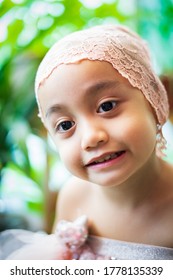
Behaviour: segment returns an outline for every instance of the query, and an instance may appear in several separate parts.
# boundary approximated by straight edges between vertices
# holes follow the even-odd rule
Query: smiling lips
[[[114,159],[116,159],[123,155],[126,152],[124,151],[121,151],[117,152],[104,155],[90,161],[86,166],[87,167],[101,165],[101,164],[110,162]]]

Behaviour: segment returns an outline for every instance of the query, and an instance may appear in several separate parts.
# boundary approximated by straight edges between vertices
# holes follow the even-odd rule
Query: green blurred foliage
[[[172,75],[173,69],[173,51],[172,53],[173,45],[173,0],[154,0],[150,1],[150,0],[143,1],[143,0],[138,1],[138,21],[137,30],[140,35],[148,42],[151,52],[153,60],[153,63],[158,74],[163,75],[161,74],[168,75]]]

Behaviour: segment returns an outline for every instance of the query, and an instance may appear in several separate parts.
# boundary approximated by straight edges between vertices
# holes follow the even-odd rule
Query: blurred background
[[[69,175],[61,163],[59,157],[40,120],[37,116],[38,112],[34,94],[34,81],[37,68],[44,55],[56,40],[71,32],[98,24],[113,23],[121,23],[135,31],[147,41],[150,48],[154,67],[157,73],[161,78],[167,90],[171,107],[170,117],[165,129],[165,133],[168,140],[168,148],[166,160],[173,163],[173,150],[170,145],[173,140],[173,14],[173,0],[68,0],[44,0],[0,0],[0,231],[11,228],[21,228],[35,231],[40,230],[51,232],[54,215],[55,205],[59,190]]]

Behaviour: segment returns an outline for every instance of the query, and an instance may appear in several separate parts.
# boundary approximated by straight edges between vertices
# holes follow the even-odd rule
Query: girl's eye
[[[99,106],[98,113],[101,113],[109,111],[113,109],[117,104],[117,102],[115,101],[108,101],[103,103]]]
[[[65,132],[69,130],[74,126],[74,122],[72,121],[64,121],[60,123],[56,126],[56,131],[61,132]]]

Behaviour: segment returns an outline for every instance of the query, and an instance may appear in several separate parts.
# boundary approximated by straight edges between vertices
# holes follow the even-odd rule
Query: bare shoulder
[[[77,216],[81,215],[82,210],[87,201],[91,191],[91,184],[88,182],[83,180],[76,177],[71,177],[62,188],[59,194],[57,203],[57,207],[56,212],[57,220],[63,219],[70,220],[74,220]]]

